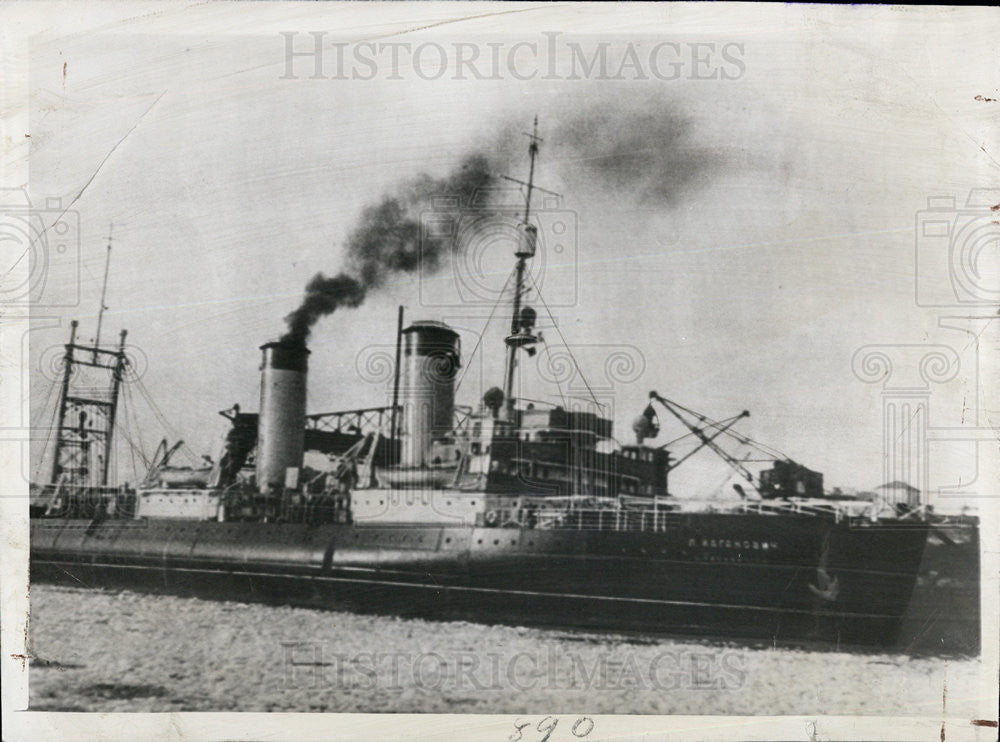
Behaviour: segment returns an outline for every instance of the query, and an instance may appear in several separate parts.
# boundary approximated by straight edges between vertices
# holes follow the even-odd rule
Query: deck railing
[[[125,487],[117,487],[63,483],[49,484],[31,488],[29,495],[29,503],[32,514],[57,517],[92,518],[102,514],[130,517],[134,513],[135,501],[135,491]]]
[[[647,507],[615,507],[610,504],[603,507],[575,507],[570,504],[561,508],[546,506],[543,500],[529,500],[517,508],[501,509],[492,514],[486,513],[482,524],[498,527],[523,527],[543,529],[601,530],[647,532],[660,532],[680,524],[687,515],[706,512],[725,514],[754,514],[768,516],[790,515],[805,518],[825,518],[837,523],[844,521],[875,521],[874,511],[860,503],[861,507],[850,508],[836,503],[817,503],[786,501],[760,501],[733,503],[706,502],[702,503],[685,502],[685,509],[673,504],[651,505]]]

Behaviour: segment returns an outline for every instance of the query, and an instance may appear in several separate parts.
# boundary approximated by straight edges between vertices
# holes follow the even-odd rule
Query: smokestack
[[[256,465],[257,484],[260,492],[266,494],[279,491],[285,486],[287,468],[301,468],[303,461],[306,406],[306,382],[309,350],[301,344],[278,341],[262,345],[260,415],[259,413]]]
[[[456,372],[460,366],[459,335],[444,323],[421,320],[403,330],[403,376],[401,382],[400,394],[403,411],[401,465],[405,467],[419,467],[430,463],[431,441],[450,432],[453,426]]]

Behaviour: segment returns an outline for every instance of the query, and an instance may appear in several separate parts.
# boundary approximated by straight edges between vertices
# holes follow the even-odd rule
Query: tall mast
[[[70,340],[65,349],[63,374],[59,403],[51,483],[56,484],[63,478],[69,479],[68,484],[87,486],[107,486],[113,449],[113,436],[119,404],[119,397],[128,362],[125,350],[126,330],[121,331],[117,349],[101,348],[101,334],[109,274],[112,235],[109,230],[105,268],[95,340],[92,346],[77,343],[78,321],[72,320]],[[88,384],[73,384],[77,365],[111,371],[110,388],[105,392]]]
[[[536,114],[532,133],[529,135],[529,177],[526,184],[527,189],[524,216],[521,226],[519,242],[515,253],[517,260],[515,271],[515,279],[510,336],[507,340],[507,361],[505,373],[505,392],[506,420],[513,422],[515,415],[515,401],[513,396],[514,378],[516,366],[516,355],[519,345],[516,337],[520,328],[521,301],[524,290],[524,275],[526,267],[526,260],[534,255],[537,235],[536,229],[529,222],[531,210],[531,199],[534,188],[533,179],[540,140],[537,135],[538,119]]]
[[[97,350],[100,346],[100,342],[103,319],[104,312],[107,308],[105,304],[109,273],[110,261],[112,245],[112,240],[113,222],[109,226],[109,232],[104,275],[100,303],[94,347],[94,356],[96,361]]]

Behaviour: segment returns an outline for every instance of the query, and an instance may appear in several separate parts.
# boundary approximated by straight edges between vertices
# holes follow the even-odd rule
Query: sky
[[[484,154],[501,174],[527,178],[527,137],[535,115],[542,140],[535,182],[560,196],[537,201],[544,244],[533,268],[548,306],[531,296],[549,346],[570,345],[587,380],[561,378],[572,397],[595,388],[624,443],[651,389],[716,419],[751,411],[739,429],[825,475],[827,485],[869,489],[883,481],[885,379],[860,380],[855,355],[863,346],[943,346],[955,369],[928,386],[915,371],[925,351],[897,348],[893,384],[913,377],[930,392],[929,427],[954,429],[938,437],[968,438],[987,425],[996,328],[973,323],[980,340],[940,325],[942,316],[996,314],[995,293],[969,288],[965,305],[950,295],[949,238],[933,243],[916,226],[931,197],[954,196],[958,206],[938,221],[991,227],[989,204],[963,208],[970,190],[998,183],[996,45],[976,18],[957,9],[772,7],[765,9],[691,7],[577,10],[514,5],[506,16],[460,17],[453,8],[434,4],[390,16],[355,6],[278,14],[273,7],[189,9],[189,26],[170,10],[77,32],[38,33],[29,46],[30,196],[35,207],[57,197],[61,205],[39,212],[46,228],[79,214],[78,248],[51,261],[30,334],[32,413],[42,421],[55,358],[74,317],[85,341],[95,334],[109,227],[113,245],[102,341],[124,328],[144,384],[170,423],[195,452],[215,455],[226,423],[215,413],[234,404],[257,409],[259,345],[280,336],[310,277],[345,269],[347,246],[365,207],[403,191],[421,175],[442,179],[471,154]],[[502,320],[487,332],[474,359],[468,358],[513,261],[510,245],[487,234],[436,271],[388,274],[359,308],[343,308],[316,323],[311,337],[310,412],[386,404],[387,384],[365,362],[393,348],[396,305],[405,305],[408,319],[443,319],[459,329],[469,373],[458,400],[471,406],[486,387],[502,383]],[[935,502],[968,504],[984,493],[976,479],[987,446],[961,442],[932,448],[928,487],[967,485]],[[701,455],[673,479],[679,494],[716,491],[730,474],[722,462]],[[561,387],[534,367],[543,353],[521,367],[522,396],[558,401]],[[149,451],[165,433],[150,411],[137,407],[135,421]],[[986,242],[973,261],[987,287],[997,251]],[[322,71],[316,80],[313,57],[285,55],[314,49],[312,32],[321,33]],[[433,204],[420,213],[421,225],[448,209]],[[119,477],[134,478],[123,455]]]

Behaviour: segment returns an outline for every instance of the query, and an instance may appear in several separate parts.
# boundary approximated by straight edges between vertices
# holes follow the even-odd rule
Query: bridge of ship
[[[538,495],[641,496],[650,497],[667,495],[668,452],[641,446],[621,446],[620,450],[598,451],[601,441],[610,441],[611,422],[591,413],[569,411],[558,408],[518,410],[517,424],[474,413],[468,408],[457,408],[453,429],[432,443],[432,466],[455,470],[454,486],[460,489],[478,489],[490,492],[528,491]],[[398,443],[384,434],[391,427],[392,407],[375,407],[308,415],[304,449],[342,456],[370,434],[376,436],[375,462],[378,467],[394,467],[399,461]]]

